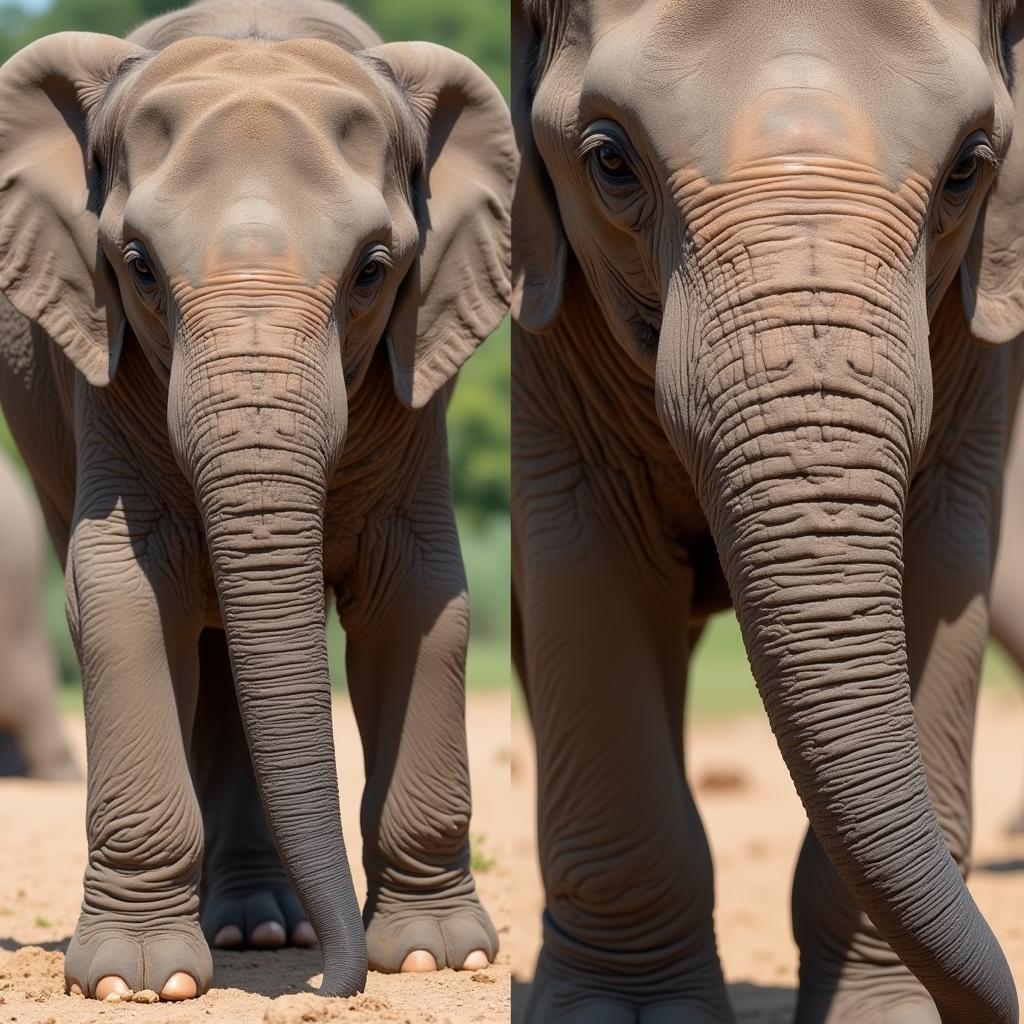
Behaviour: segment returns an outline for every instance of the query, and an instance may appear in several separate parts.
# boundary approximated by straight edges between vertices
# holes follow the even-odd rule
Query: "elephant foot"
[[[670,994],[657,991],[643,994],[635,976],[616,978],[610,975],[591,975],[554,966],[546,952],[542,952],[528,999],[524,1020],[525,1024],[655,1024],[736,1024],[722,984],[715,984],[707,991]]]
[[[364,913],[370,969],[386,973],[414,973],[434,971],[446,968],[471,971],[485,968],[496,957],[498,941],[493,924],[476,895],[471,876],[468,876],[468,890],[449,895],[444,892],[390,892],[380,887],[370,894]],[[457,888],[466,890],[465,882]]]
[[[910,973],[902,968],[888,969],[873,977],[869,972],[858,971],[856,977],[847,977],[834,981],[803,981],[799,995],[795,1024],[941,1024],[941,1016],[927,992]]]
[[[247,949],[270,950],[288,946],[304,948],[316,945],[317,937],[276,856],[272,850],[261,858],[208,864],[210,877],[202,896],[200,913],[203,931],[212,947],[229,950]],[[252,870],[256,859],[262,864],[259,870]],[[267,857],[272,857],[274,864],[266,865]]]
[[[177,921],[151,927],[123,926],[104,920],[80,921],[65,957],[65,991],[101,1000],[129,1000],[137,993],[154,993],[161,1001],[179,1001],[202,995],[211,985],[213,969],[209,948],[197,924],[186,921]],[[153,1001],[151,996],[136,1001]]]

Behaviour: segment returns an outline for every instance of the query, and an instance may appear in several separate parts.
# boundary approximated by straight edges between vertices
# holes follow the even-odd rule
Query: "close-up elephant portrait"
[[[1013,910],[998,935],[964,881],[971,863],[972,739],[1001,509],[1004,458],[1024,370],[1024,101],[1017,94],[1024,59],[1024,12],[1001,0],[727,2],[647,0],[516,0],[513,22],[513,114],[522,160],[513,207],[513,648],[536,745],[537,829],[543,890],[543,944],[520,1010],[526,1022],[732,1022],[735,1012],[718,950],[728,962],[730,935],[716,934],[714,862],[682,761],[691,755],[681,727],[688,666],[714,613],[734,608],[759,698],[810,825],[794,869],[791,922],[800,964],[787,1014],[743,1019],[906,1024],[1019,1021],[1020,942],[1016,985],[1002,942],[1017,937],[1024,912],[1020,857],[1003,863]]]
[[[1024,0],[9,0],[0,6],[0,1014],[12,1024],[201,1024],[1020,1024],[1024,989],[1024,415]]]

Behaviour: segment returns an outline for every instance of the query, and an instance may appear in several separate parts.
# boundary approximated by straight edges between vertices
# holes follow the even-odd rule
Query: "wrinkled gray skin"
[[[1007,462],[998,554],[992,583],[990,609],[992,634],[1014,661],[1019,672],[1024,674],[1024,417],[1017,415]],[[1024,836],[1024,802],[1022,802],[1009,824],[1012,833]]]
[[[57,714],[57,674],[54,656],[45,630],[43,608],[45,533],[39,512],[25,484],[7,457],[0,451],[0,774],[24,774],[33,778],[54,780],[78,778],[79,772],[61,729]]]
[[[211,984],[210,938],[223,944],[304,941],[312,924],[323,954],[325,994],[360,991],[368,968],[445,967],[494,958],[497,942],[469,869],[469,790],[464,723],[464,671],[469,610],[448,479],[444,406],[455,371],[500,320],[508,305],[509,208],[517,158],[508,113],[498,91],[469,60],[430,43],[386,44],[344,8],[324,0],[209,0],[143,26],[127,41],[78,32],[47,37],[18,54],[0,72],[0,292],[0,398],[66,567],[68,616],[82,666],[88,746],[88,863],[82,912],[64,964],[68,986],[95,997],[127,986],[185,999]],[[338,805],[324,621],[326,588],[334,589],[348,640],[348,676],[368,771],[361,818],[369,896],[360,918],[346,859]]]
[[[543,944],[526,1016],[534,1024],[732,1021],[715,944],[711,858],[683,769],[681,681],[707,616],[732,603],[771,726],[812,825],[797,865],[792,909],[800,955],[799,1023],[1016,1024],[1017,996],[1003,953],[964,885],[970,849],[970,753],[1007,432],[1021,383],[1024,318],[1024,130],[1010,143],[1015,111],[1003,46],[1020,49],[1021,17],[988,0],[573,0],[522,0],[515,13],[516,130],[523,158],[513,213],[514,352],[513,411],[515,645],[537,740],[540,860],[547,894]]]

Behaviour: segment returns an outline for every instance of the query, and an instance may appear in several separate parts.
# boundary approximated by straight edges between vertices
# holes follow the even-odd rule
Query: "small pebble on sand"
[[[155,991],[146,989],[135,993],[131,1000],[137,1003],[154,1003],[159,1001],[159,996]]]

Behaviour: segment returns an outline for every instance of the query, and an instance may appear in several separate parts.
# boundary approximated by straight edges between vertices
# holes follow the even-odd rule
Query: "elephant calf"
[[[712,860],[683,769],[681,682],[707,617],[733,604],[766,713],[811,823],[793,883],[794,930],[801,954],[798,1024],[1018,1024],[1017,993],[1002,950],[963,882],[969,862],[971,745],[1007,435],[1024,372],[1024,100],[1024,12],[1006,0],[516,0],[516,126],[523,156],[514,209],[513,528],[517,658],[537,739],[540,861],[547,894],[543,948],[526,1015],[531,1024],[639,1024],[733,1021],[714,935]]]
[[[509,210],[516,155],[506,108],[497,90],[469,60],[434,44],[381,42],[361,20],[327,0],[208,0],[145,24],[128,39],[70,32],[40,39],[0,71],[0,288],[12,307],[0,312],[0,400],[44,503],[49,528],[66,567],[68,616],[82,668],[88,747],[88,859],[81,916],[66,957],[67,987],[97,998],[115,990],[151,988],[169,1000],[201,994],[212,981],[208,939],[217,946],[321,943],[327,994],[351,994],[363,988],[367,966],[386,971],[481,966],[496,955],[496,934],[474,891],[467,835],[470,806],[464,719],[467,598],[448,480],[444,406],[454,372],[505,315],[508,298]],[[362,823],[369,894],[360,920],[339,819],[325,631],[325,587],[334,590],[348,639],[348,676],[368,769]]]

